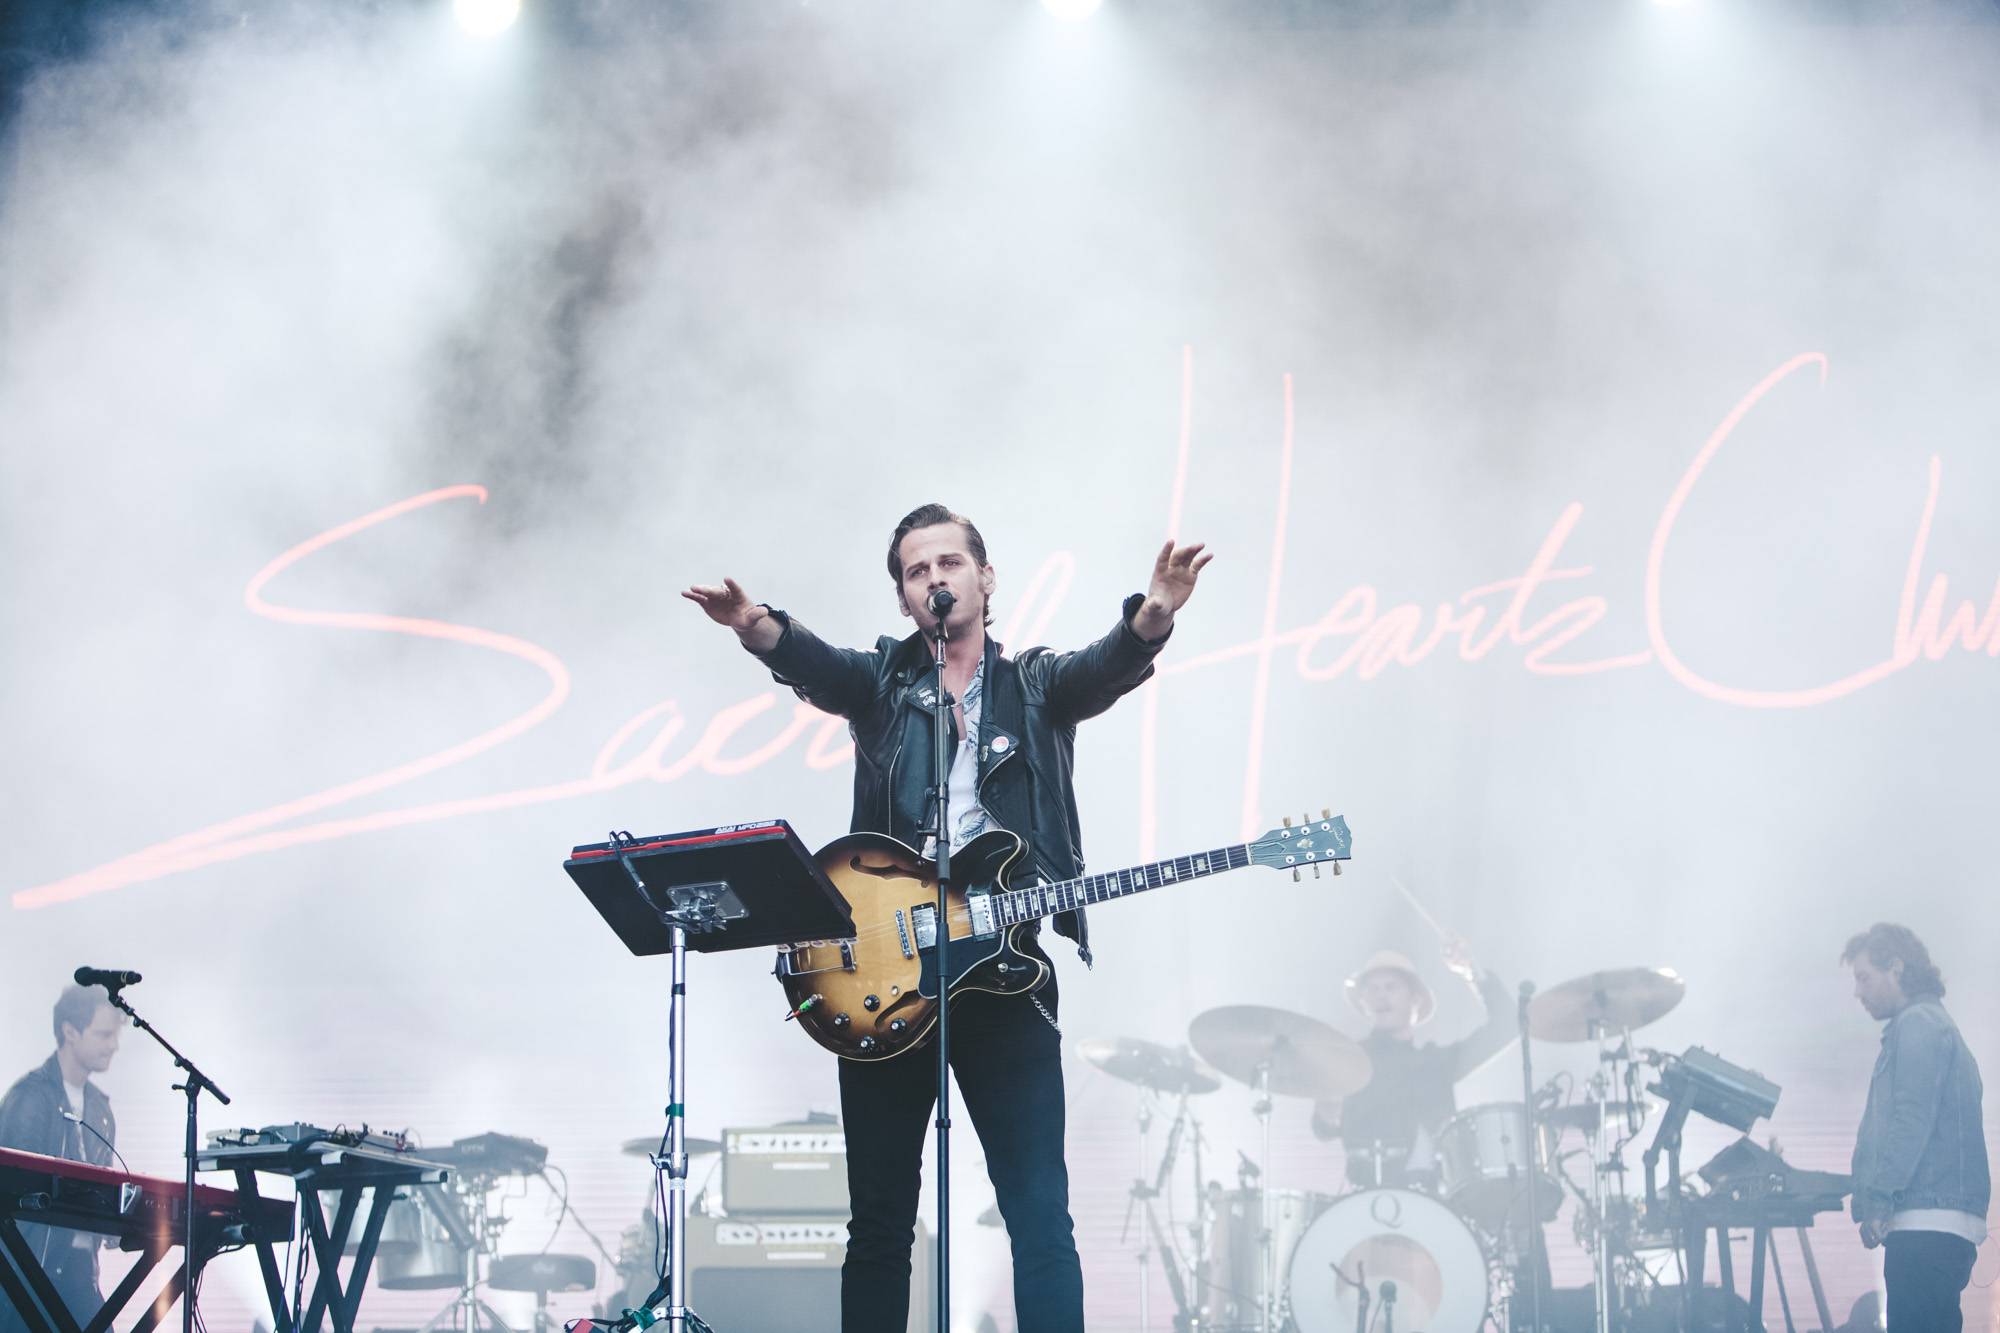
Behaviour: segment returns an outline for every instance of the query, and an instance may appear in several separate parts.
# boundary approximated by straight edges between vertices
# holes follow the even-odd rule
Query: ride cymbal
[[[1088,1062],[1115,1078],[1160,1092],[1172,1094],[1202,1094],[1215,1091],[1221,1086],[1219,1078],[1203,1069],[1186,1051],[1135,1038],[1086,1038],[1077,1044],[1078,1053]]]
[[[1528,1005],[1529,1031],[1538,1039],[1555,1042],[1580,1042],[1594,1039],[1599,1033],[1641,1028],[1670,1012],[1684,998],[1687,983],[1669,967],[1599,971],[1563,983],[1537,994]]]
[[[1195,1017],[1188,1034],[1193,1047],[1213,1068],[1252,1087],[1267,1086],[1272,1093],[1334,1101],[1366,1086],[1372,1073],[1370,1058],[1360,1045],[1320,1020],[1286,1010],[1250,1005],[1215,1007]]]

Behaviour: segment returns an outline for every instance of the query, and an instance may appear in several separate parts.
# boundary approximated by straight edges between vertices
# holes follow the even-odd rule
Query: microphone
[[[105,969],[85,966],[75,969],[73,976],[75,983],[81,986],[102,986],[108,991],[114,991],[125,986],[139,984],[142,979],[141,974],[135,971]]]
[[[956,605],[955,595],[947,589],[941,588],[930,593],[927,599],[926,606],[932,616],[941,621],[945,619]]]

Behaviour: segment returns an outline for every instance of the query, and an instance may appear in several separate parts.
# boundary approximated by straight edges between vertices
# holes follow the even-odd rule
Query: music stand
[[[608,842],[575,847],[563,868],[634,956],[672,955],[669,1013],[669,1088],[665,1161],[655,1156],[655,1170],[666,1174],[667,1273],[648,1305],[664,1297],[666,1333],[687,1333],[689,1316],[685,1256],[686,1154],[686,958],[688,951],[717,952],[854,936],[851,909],[785,820],[772,821],[636,839],[626,832],[613,832]]]

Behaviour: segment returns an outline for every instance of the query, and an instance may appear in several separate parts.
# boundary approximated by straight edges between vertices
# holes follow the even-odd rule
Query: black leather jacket
[[[91,1134],[63,1116],[69,1105],[58,1061],[53,1055],[42,1065],[19,1078],[0,1101],[0,1146],[102,1166],[111,1165],[116,1128],[108,1096],[87,1078],[84,1084],[83,1118],[97,1133]],[[44,1263],[58,1235],[49,1227],[22,1224],[21,1233]],[[63,1243],[71,1243],[72,1232],[60,1232]],[[88,1249],[95,1272],[96,1246]]]
[[[1073,778],[1075,724],[1103,712],[1153,674],[1153,660],[1167,641],[1142,640],[1130,624],[1144,598],[1136,594],[1125,601],[1121,620],[1107,635],[1083,649],[1062,653],[1034,647],[1011,659],[989,635],[986,642],[984,702],[980,724],[978,788],[982,806],[996,823],[1022,837],[1030,850],[1021,867],[1048,881],[1085,873]],[[817,708],[847,718],[856,744],[852,831],[880,832],[921,848],[929,795],[935,786],[931,712],[934,696],[930,650],[919,633],[900,640],[883,636],[870,651],[833,648],[782,611],[771,610],[784,629],[778,644],[759,656],[775,677]],[[1083,912],[1079,910],[1056,916],[1055,930],[1074,941],[1086,964],[1091,958]],[[1030,881],[1017,871],[1016,888]]]

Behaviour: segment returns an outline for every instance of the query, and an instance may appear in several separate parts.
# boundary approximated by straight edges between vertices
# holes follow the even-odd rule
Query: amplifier
[[[761,1217],[790,1214],[846,1217],[850,1207],[846,1177],[844,1131],[836,1124],[825,1121],[723,1130],[722,1194],[725,1213]]]
[[[831,1216],[740,1217],[689,1216],[687,1248],[690,1305],[712,1327],[725,1330],[784,1330],[788,1333],[838,1333],[840,1321],[840,1268],[844,1259],[847,1219],[844,1214]],[[920,1219],[914,1248],[910,1313],[906,1333],[922,1333],[932,1325],[930,1275],[935,1265],[934,1248]]]

